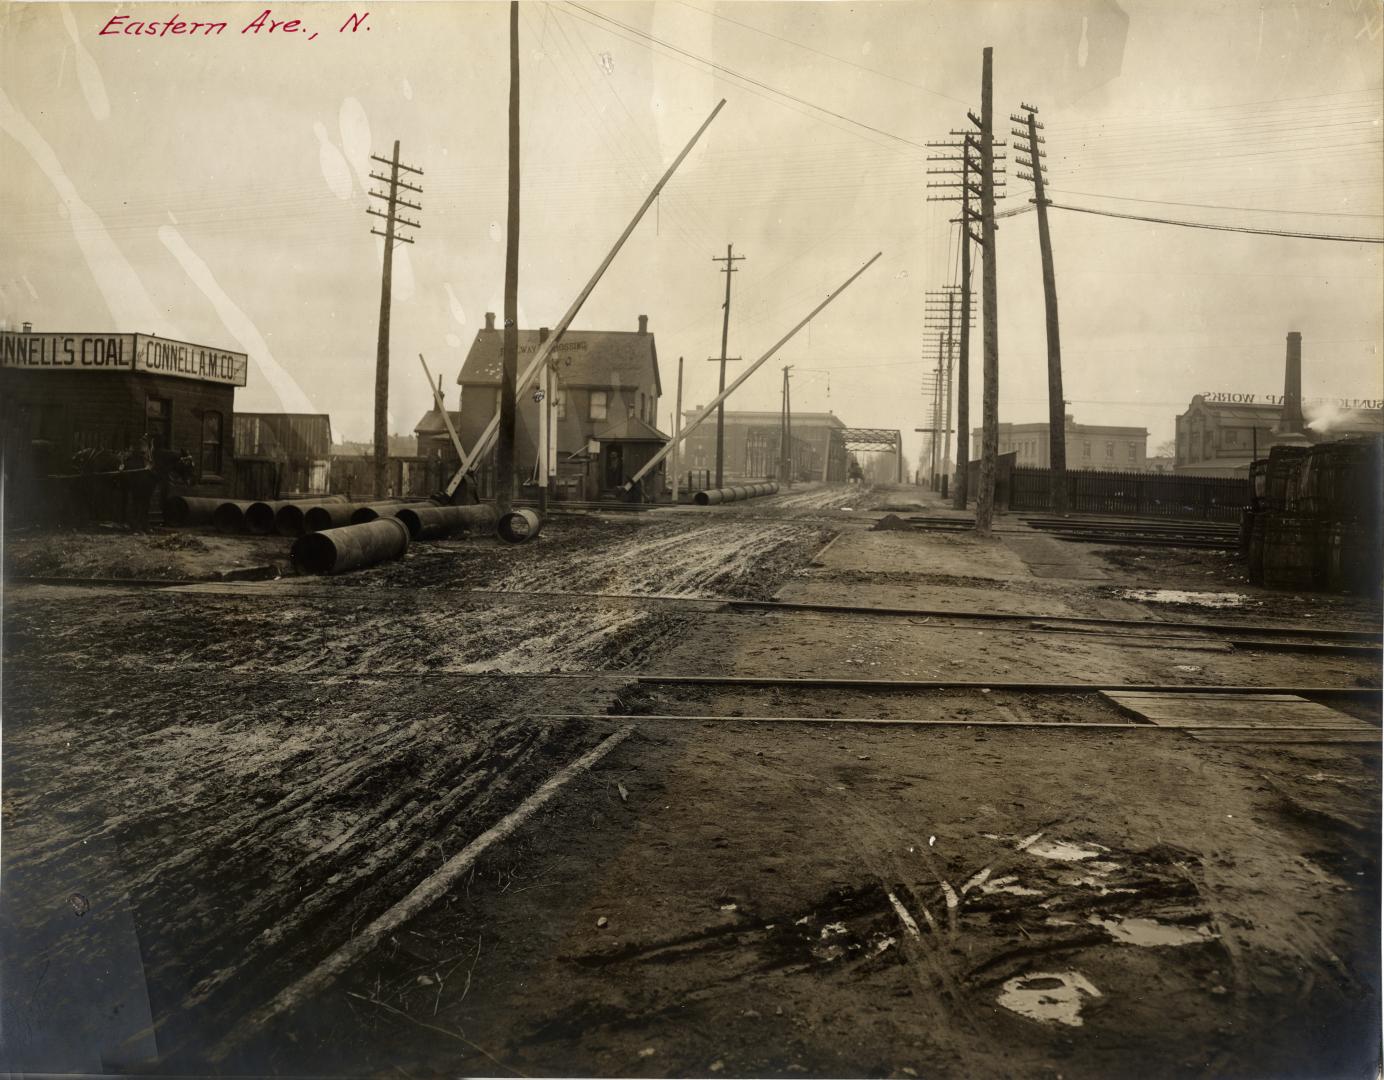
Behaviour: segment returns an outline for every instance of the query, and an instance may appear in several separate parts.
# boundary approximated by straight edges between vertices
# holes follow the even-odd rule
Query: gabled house
[[[641,446],[668,441],[655,425],[662,391],[654,335],[649,332],[647,316],[639,315],[636,331],[569,330],[550,355],[554,373],[554,390],[551,405],[555,488],[569,498],[596,499],[615,492],[617,485],[610,483],[617,471],[611,462],[610,449],[632,440]],[[488,312],[457,377],[462,394],[455,417],[462,444],[470,449],[499,408],[503,334]],[[517,414],[516,466],[521,482],[533,482],[537,472],[540,411],[546,403],[535,399],[541,386],[537,376],[524,386]],[[518,331],[520,373],[549,335],[548,329]],[[493,482],[493,453],[482,467],[480,490],[485,493]],[[648,455],[625,446],[616,456],[623,464]],[[650,496],[662,491],[661,472],[657,482],[642,485]]]

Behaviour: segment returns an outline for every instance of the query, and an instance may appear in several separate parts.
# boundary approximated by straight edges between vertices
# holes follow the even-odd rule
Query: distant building
[[[1066,414],[1065,421],[1066,465],[1069,470],[1078,469],[1145,471],[1147,467],[1147,428],[1076,424],[1072,414]],[[1017,467],[1050,468],[1049,424],[1045,422],[1024,424],[1000,423],[998,454],[1014,453]],[[972,430],[972,460],[980,459],[983,428]]]
[[[1302,398],[1301,334],[1293,331],[1287,335],[1283,395],[1236,392],[1207,393],[1194,396],[1186,412],[1176,417],[1176,448],[1175,471],[1205,475],[1234,475],[1246,473],[1252,460],[1265,457],[1274,445],[1306,446],[1353,436],[1384,434],[1384,402],[1373,399],[1338,401]]]
[[[781,458],[782,418],[778,411],[727,411],[724,416],[724,444],[723,479],[725,483],[778,478]],[[795,413],[790,417],[795,479],[841,481],[847,480],[847,458],[843,442],[832,433],[846,430],[847,425],[833,413]],[[714,483],[716,458],[716,419],[714,409],[687,438],[683,446],[681,464],[683,473],[709,471]],[[703,413],[699,408],[684,411],[684,427]]]
[[[656,429],[657,413],[662,390],[654,335],[648,331],[648,316],[639,315],[637,331],[568,331],[549,356],[556,369],[551,412],[554,439],[549,472],[556,475],[555,486],[571,498],[593,499],[615,495],[652,454],[647,447],[668,442],[668,436]],[[503,335],[495,326],[495,314],[487,313],[458,375],[461,396],[457,411],[451,414],[464,447],[472,448],[499,408]],[[524,396],[516,413],[516,471],[523,482],[536,478],[539,448],[540,384],[537,377],[521,388]],[[435,408],[421,419],[415,431],[419,449],[456,459],[440,415]],[[548,329],[518,331],[520,372],[548,337]],[[664,481],[661,465],[643,484],[646,493],[661,492]],[[493,480],[493,453],[481,467],[483,491]]]
[[[235,453],[238,458],[257,458],[276,461],[280,464],[279,483],[281,492],[327,492],[332,444],[330,418],[328,414],[234,413],[233,430]]]

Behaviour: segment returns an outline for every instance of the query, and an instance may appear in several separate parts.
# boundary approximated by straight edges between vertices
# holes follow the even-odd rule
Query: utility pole
[[[787,486],[791,486],[792,478],[791,413],[790,396],[790,371],[793,365],[784,365],[782,369],[783,373],[781,404],[780,456],[779,457],[778,478]]]
[[[793,482],[793,470],[794,458],[793,451],[792,428],[791,383],[786,368],[785,373],[786,417],[786,439],[788,447],[787,459],[786,486],[791,489]]]
[[[682,417],[682,399],[684,358],[680,356],[678,362],[678,377],[676,395],[676,406],[673,423],[671,427],[676,448],[673,461],[672,500],[673,505],[677,505],[679,494],[679,483],[682,459],[681,455],[680,436]]]
[[[695,416],[680,436],[679,445],[694,431],[707,416],[711,408],[719,405],[748,379],[785,344],[845,290],[882,256],[882,251],[877,253],[824,299],[810,312],[763,354],[755,360],[723,391]],[[674,446],[667,445],[646,462],[625,485],[626,490],[630,489],[649,473],[674,450]]]
[[[939,467],[938,442],[941,409],[940,405],[942,396],[945,391],[943,372],[943,360],[944,342],[943,335],[939,332],[937,347],[937,367],[935,372],[931,422],[932,432],[930,439],[930,476],[929,485],[932,490],[937,490]]]
[[[367,212],[386,221],[384,232],[372,227],[371,233],[384,238],[381,299],[378,328],[374,412],[374,489],[376,498],[385,498],[388,473],[388,390],[392,272],[392,254],[396,242],[414,244],[414,239],[399,232],[401,226],[420,228],[420,224],[399,214],[400,206],[419,212],[422,207],[399,196],[400,188],[421,195],[423,189],[400,179],[400,171],[421,176],[422,170],[401,163],[399,159],[400,143],[394,140],[392,157],[387,159],[372,154],[370,159],[390,167],[388,177],[371,171],[370,178],[389,185],[386,192],[371,190],[368,195],[386,201],[386,210],[382,212],[373,206],[367,206]]]
[[[999,350],[998,345],[995,196],[995,145],[993,133],[993,48],[988,46],[983,50],[982,111],[979,121],[982,245],[985,253],[982,282],[983,310],[983,367],[982,450],[976,512],[976,533],[987,537],[991,530],[994,508],[994,493],[998,437],[998,396]]]
[[[721,348],[718,394],[723,394],[725,390],[726,365],[727,361],[728,326],[731,291],[731,274],[738,271],[733,263],[744,260],[745,256],[733,256],[732,252],[733,244],[728,244],[726,257],[712,257],[712,261],[718,261],[726,263],[721,272],[726,273],[726,289],[723,307],[723,328]],[[720,489],[723,485],[724,428],[724,403],[717,406],[716,471],[716,488]]]
[[[952,381],[953,371],[955,305],[956,297],[954,290],[948,289],[948,317],[946,347],[946,366],[944,374],[944,383],[947,388],[943,421],[943,437],[944,441],[941,486],[941,494],[944,500],[947,498],[947,488],[951,462]]]
[[[1011,135],[1027,139],[1027,161],[1021,155],[1024,150],[1016,150],[1016,164],[1030,170],[1029,174],[1019,173],[1020,178],[1033,181],[1037,217],[1045,306],[1049,401],[1049,421],[1051,508],[1054,513],[1065,514],[1068,509],[1065,442],[1065,415],[1057,302],[1053,259],[1047,213],[1048,202],[1045,197],[1044,152],[1039,145],[1045,141],[1036,133],[1044,126],[1036,120],[1037,108],[1021,102],[1020,108],[1026,115],[1011,114],[1011,122],[1025,125],[1025,130],[1011,129]]]
[[[927,291],[925,305],[925,328],[939,331],[935,353],[923,355],[936,359],[937,369],[924,377],[924,393],[931,385],[934,391],[933,415],[930,428],[914,430],[931,432],[932,444],[940,437],[943,445],[939,454],[930,443],[929,451],[935,464],[933,472],[936,476],[930,482],[934,489],[940,489],[946,499],[950,477],[953,386],[956,320],[958,316],[959,294],[957,286],[947,286],[941,289]],[[973,308],[963,322],[973,321]],[[962,437],[958,431],[958,447]]]
[[[953,176],[958,180],[928,183],[930,189],[952,189],[957,193],[928,196],[928,201],[960,201],[961,214],[952,222],[958,225],[958,243],[960,247],[960,283],[947,291],[959,291],[962,316],[959,331],[959,353],[955,370],[957,410],[956,420],[957,452],[953,507],[966,510],[969,494],[970,428],[970,331],[974,324],[974,291],[972,285],[972,245],[981,243],[970,226],[981,217],[971,206],[980,198],[978,144],[973,132],[952,130],[949,134],[961,141],[928,142],[928,146],[942,149],[945,153],[930,155],[929,162],[957,163],[955,168],[928,169],[929,174]],[[973,114],[967,116],[978,124]]]
[[[605,257],[532,358],[528,360],[516,383],[525,383],[546,364],[584,304],[641,220],[686,157],[726,103],[721,98],[698,130],[656,183]],[[454,474],[445,489],[447,496],[452,496],[473,464],[489,452],[494,444],[500,424],[498,409],[491,417],[473,446],[470,462]]]
[[[519,15],[518,0],[510,0],[510,82],[508,128],[508,188],[507,233],[504,287],[504,319],[501,388],[498,439],[495,458],[495,497],[497,514],[504,515],[511,511],[514,492],[516,446],[516,388],[518,372],[517,286],[520,220],[520,114]]]

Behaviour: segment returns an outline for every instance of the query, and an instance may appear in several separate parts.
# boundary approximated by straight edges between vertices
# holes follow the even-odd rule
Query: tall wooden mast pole
[[[507,236],[504,287],[504,316],[499,436],[495,460],[495,496],[497,512],[502,515],[511,511],[514,492],[516,447],[516,388],[518,377],[518,348],[517,301],[520,212],[520,76],[518,28],[519,11],[518,0],[511,0],[510,17],[510,63]]]

